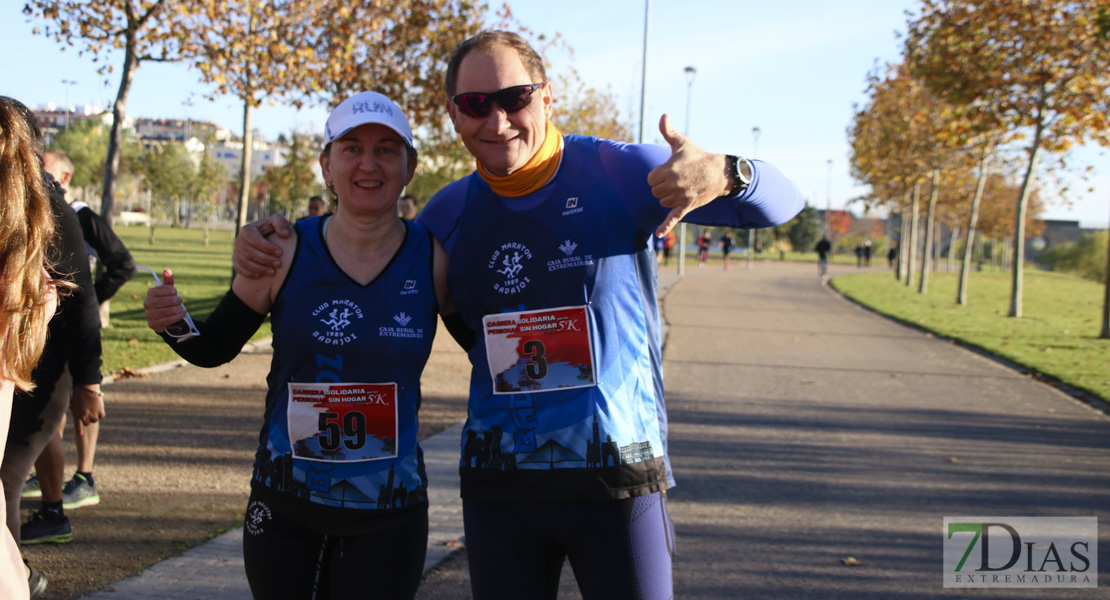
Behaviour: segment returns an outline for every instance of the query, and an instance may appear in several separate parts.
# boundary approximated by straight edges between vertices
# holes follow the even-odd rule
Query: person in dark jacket
[[[95,259],[94,287],[101,314],[101,322],[103,329],[108,327],[109,302],[116,292],[136,274],[136,264],[131,254],[103,217],[96,213],[84,201],[76,201],[71,193],[69,186],[74,174],[74,166],[68,155],[61,149],[50,149],[43,154],[43,170],[51,174],[59,183],[65,195],[66,200],[77,214],[81,227],[87,250],[91,258]]]
[[[822,237],[815,247],[815,251],[817,252],[819,258],[818,262],[819,268],[819,275],[824,277],[827,273],[828,255],[831,249],[831,244],[826,237]]]
[[[99,322],[102,328],[108,327],[109,300],[136,272],[135,263],[130,253],[105,220],[83,202],[74,200],[69,188],[74,172],[73,163],[62,149],[50,149],[43,154],[43,171],[54,177],[71,208],[76,212],[87,252],[90,258],[90,269],[95,269],[95,282],[93,287],[99,307]],[[61,500],[66,510],[97,504],[100,500],[92,473],[99,431],[99,423],[89,423],[80,435],[81,423],[75,423],[77,462],[76,472],[69,481],[65,481],[64,448],[62,444],[65,422],[64,413],[58,431],[51,439],[36,463],[36,474],[24,485],[23,496],[28,498],[41,497],[43,488],[49,491],[60,490],[60,499],[49,493],[44,501]]]
[[[19,507],[22,490],[34,462],[57,431],[67,405],[83,426],[105,417],[103,398],[100,389],[101,344],[98,308],[80,224],[76,214],[65,202],[62,188],[51,175],[42,173],[56,220],[56,236],[48,251],[51,267],[49,276],[71,282],[76,285],[71,294],[61,298],[58,311],[49,323],[49,335],[43,355],[31,376],[38,386],[31,393],[20,393],[15,400],[0,474],[7,504],[7,524],[16,542],[21,541],[24,530],[33,536],[25,541],[65,541],[72,538],[69,523],[63,512],[59,490],[43,489],[44,496],[57,494],[58,501],[45,501],[26,527],[21,527]],[[24,118],[33,125],[34,117],[28,109]]]

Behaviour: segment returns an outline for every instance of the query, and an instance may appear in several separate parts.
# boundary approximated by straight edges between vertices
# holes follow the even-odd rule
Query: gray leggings
[[[16,542],[20,542],[20,502],[23,485],[28,477],[35,462],[59,426],[69,405],[72,389],[72,380],[64,361],[54,360],[45,354],[32,375],[37,387],[30,393],[17,393],[14,398],[11,423],[0,473],[7,505],[7,524]]]

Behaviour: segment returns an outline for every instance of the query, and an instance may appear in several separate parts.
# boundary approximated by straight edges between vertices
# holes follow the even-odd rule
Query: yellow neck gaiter
[[[545,140],[536,154],[519,170],[507,176],[501,177],[491,174],[478,161],[477,168],[480,175],[490,186],[497,195],[512,198],[521,197],[539,190],[553,178],[561,162],[563,147],[563,137],[549,119],[546,123]]]

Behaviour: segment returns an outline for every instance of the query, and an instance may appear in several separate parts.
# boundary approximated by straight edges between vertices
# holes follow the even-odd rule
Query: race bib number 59
[[[592,386],[596,384],[594,360],[585,306],[580,306],[488,315],[483,318],[483,329],[494,394],[527,392],[540,392]]]
[[[290,382],[287,418],[291,447],[295,458],[331,462],[353,462],[397,457],[397,389],[395,383],[379,384],[344,383],[294,383]]]

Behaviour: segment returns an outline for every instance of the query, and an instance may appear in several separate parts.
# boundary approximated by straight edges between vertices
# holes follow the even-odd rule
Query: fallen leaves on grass
[[[124,367],[113,375],[113,380],[116,381],[147,376],[146,373],[139,372],[130,368]]]

